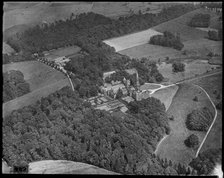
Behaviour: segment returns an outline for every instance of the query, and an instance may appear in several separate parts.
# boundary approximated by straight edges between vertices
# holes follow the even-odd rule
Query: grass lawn
[[[172,48],[160,46],[159,45],[143,44],[141,45],[140,45],[123,50],[119,51],[120,54],[126,55],[132,58],[141,58],[145,57],[151,60],[159,60],[160,58],[161,62],[163,59],[163,62],[166,57],[172,58],[175,58],[180,57],[178,58],[185,57],[187,56],[183,55],[182,55],[181,51],[176,50]]]
[[[170,80],[167,82],[173,83],[181,80],[184,79],[190,78],[195,76],[198,75],[206,73],[207,71],[211,71],[213,67],[218,67],[218,65],[211,65],[206,62],[208,61],[202,60],[195,60],[191,61],[187,59],[186,60],[182,60],[180,59],[185,65],[185,71],[183,72],[174,73],[172,70],[172,65],[171,63],[167,64],[164,61],[162,64],[158,65],[158,69],[161,74],[166,78]]]
[[[177,163],[179,162],[183,164],[186,163],[186,164],[190,162],[192,158],[194,158],[196,151],[185,146],[184,141],[190,134],[195,133],[199,138],[200,143],[205,135],[205,132],[191,131],[186,128],[185,120],[188,114],[194,109],[200,108],[205,106],[209,108],[214,115],[214,110],[206,94],[198,87],[187,83],[178,85],[179,87],[167,112],[169,116],[174,116],[174,121],[169,121],[170,126],[171,128],[171,132],[169,136],[161,143],[158,149],[157,154],[162,158],[166,158],[172,160]],[[193,99],[197,95],[199,101],[194,103]]]
[[[172,102],[173,98],[175,95],[178,89],[178,86],[176,85],[168,87],[167,88],[161,89],[152,94],[151,96],[156,98],[160,100],[163,104],[164,103],[166,110],[169,108]]]
[[[215,89],[218,93],[220,93],[221,94],[221,98],[222,98],[222,74],[218,74],[216,75],[215,75],[204,78],[199,79],[192,82],[193,83],[203,87],[210,96],[214,103],[216,105],[221,99],[217,99],[217,94],[214,94]],[[217,109],[218,113],[217,118],[206,140],[203,146],[202,147],[201,151],[203,151],[210,148],[221,148],[222,146],[222,111],[218,110]]]

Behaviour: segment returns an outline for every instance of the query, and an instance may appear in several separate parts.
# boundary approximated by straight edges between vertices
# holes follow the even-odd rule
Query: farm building
[[[61,56],[63,57],[59,57],[54,60],[56,64],[64,66],[65,64],[66,63],[70,61],[70,59],[65,57],[66,56]]]

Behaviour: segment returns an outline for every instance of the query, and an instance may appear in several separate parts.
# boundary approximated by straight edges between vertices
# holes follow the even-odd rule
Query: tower
[[[139,91],[140,86],[139,82],[138,71],[136,70],[137,83],[137,90]]]

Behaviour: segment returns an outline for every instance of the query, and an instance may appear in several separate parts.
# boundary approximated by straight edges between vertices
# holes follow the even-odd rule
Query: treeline
[[[3,73],[3,103],[11,100],[21,96],[30,92],[30,88],[29,83],[28,83],[24,80],[24,76],[22,72],[20,71],[14,70],[10,70],[10,71]]]
[[[24,54],[18,53],[13,55],[3,54],[3,64],[6,64],[14,62],[20,62],[25,61],[34,60],[34,58],[31,53],[27,52],[28,53],[22,53]]]
[[[209,27],[210,23],[210,14],[203,14],[199,13],[194,15],[189,23],[189,26],[194,27],[200,27],[204,28],[202,27],[206,28]]]
[[[133,59],[128,62],[126,66],[128,68],[135,68],[138,72],[139,77],[139,81],[140,85],[144,84],[145,82],[149,82],[153,83],[162,82],[164,78],[160,72],[159,73],[158,68],[155,61],[151,61],[146,58],[141,58],[140,60],[136,59]]]
[[[200,109],[196,109],[192,111],[193,112],[187,115],[186,125],[189,130],[203,131],[207,131],[212,122],[213,118],[213,114],[211,112],[207,107],[204,107]]]
[[[183,43],[181,42],[179,34],[175,35],[168,31],[165,31],[163,35],[156,35],[151,37],[149,41],[149,44],[165,46],[166,47],[171,47],[175,49],[180,50],[184,47]]]
[[[200,175],[207,175],[211,174],[217,164],[221,165],[222,163],[222,149],[220,148],[216,148],[218,149],[209,149],[201,153],[199,153],[198,157],[192,160],[189,164],[190,166],[196,170],[197,170],[199,176]]]
[[[77,93],[72,91],[69,87],[65,87],[60,90],[51,94],[47,97],[40,100],[34,104],[12,112],[11,114],[3,118],[3,159],[7,161],[10,166],[48,159],[59,160],[69,160],[78,162],[82,162],[95,165],[106,169],[124,174],[148,174],[152,175],[163,174],[167,175],[172,174],[178,174],[171,162],[170,164],[166,164],[153,154],[156,145],[161,137],[166,131],[168,127],[167,118],[165,111],[165,107],[156,98],[150,98],[139,103],[140,114],[130,114],[122,118],[111,114],[105,111],[94,110],[89,103],[83,101],[79,98]]]
[[[201,3],[202,8],[203,7],[207,6],[209,8],[222,8],[222,2],[205,2]]]
[[[46,24],[42,27],[38,25],[34,27],[27,30],[21,34],[17,34],[8,39],[7,43],[11,46],[17,51],[28,51],[32,53],[37,52],[41,52],[45,50],[49,50],[54,49],[68,45],[79,45],[82,49],[84,45],[87,51],[87,49],[91,51],[92,43],[89,43],[89,38],[93,39],[94,43],[93,44],[99,48],[102,44],[102,40],[123,35],[129,33],[137,31],[144,30],[161,23],[177,17],[192,10],[194,10],[194,6],[189,4],[190,5],[175,5],[168,8],[163,9],[158,15],[146,13],[147,14],[134,14],[130,16],[126,17],[121,17],[117,20],[113,20],[109,18],[102,15],[96,14],[91,12],[78,15],[76,19],[68,19],[64,21],[60,20],[55,22],[48,25]],[[79,43],[83,44],[81,47]]]
[[[208,32],[208,38],[215,41],[221,41],[222,39],[222,32],[223,34],[222,29],[218,29],[218,31],[210,30]]]

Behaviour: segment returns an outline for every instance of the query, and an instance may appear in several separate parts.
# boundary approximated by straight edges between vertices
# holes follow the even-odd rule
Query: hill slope
[[[116,175],[119,173],[117,173],[100,168],[92,165],[79,162],[68,161],[64,160],[43,160],[45,161],[40,161],[29,163],[29,173],[32,174],[106,174],[104,175],[110,174],[114,175],[115,173]]]

